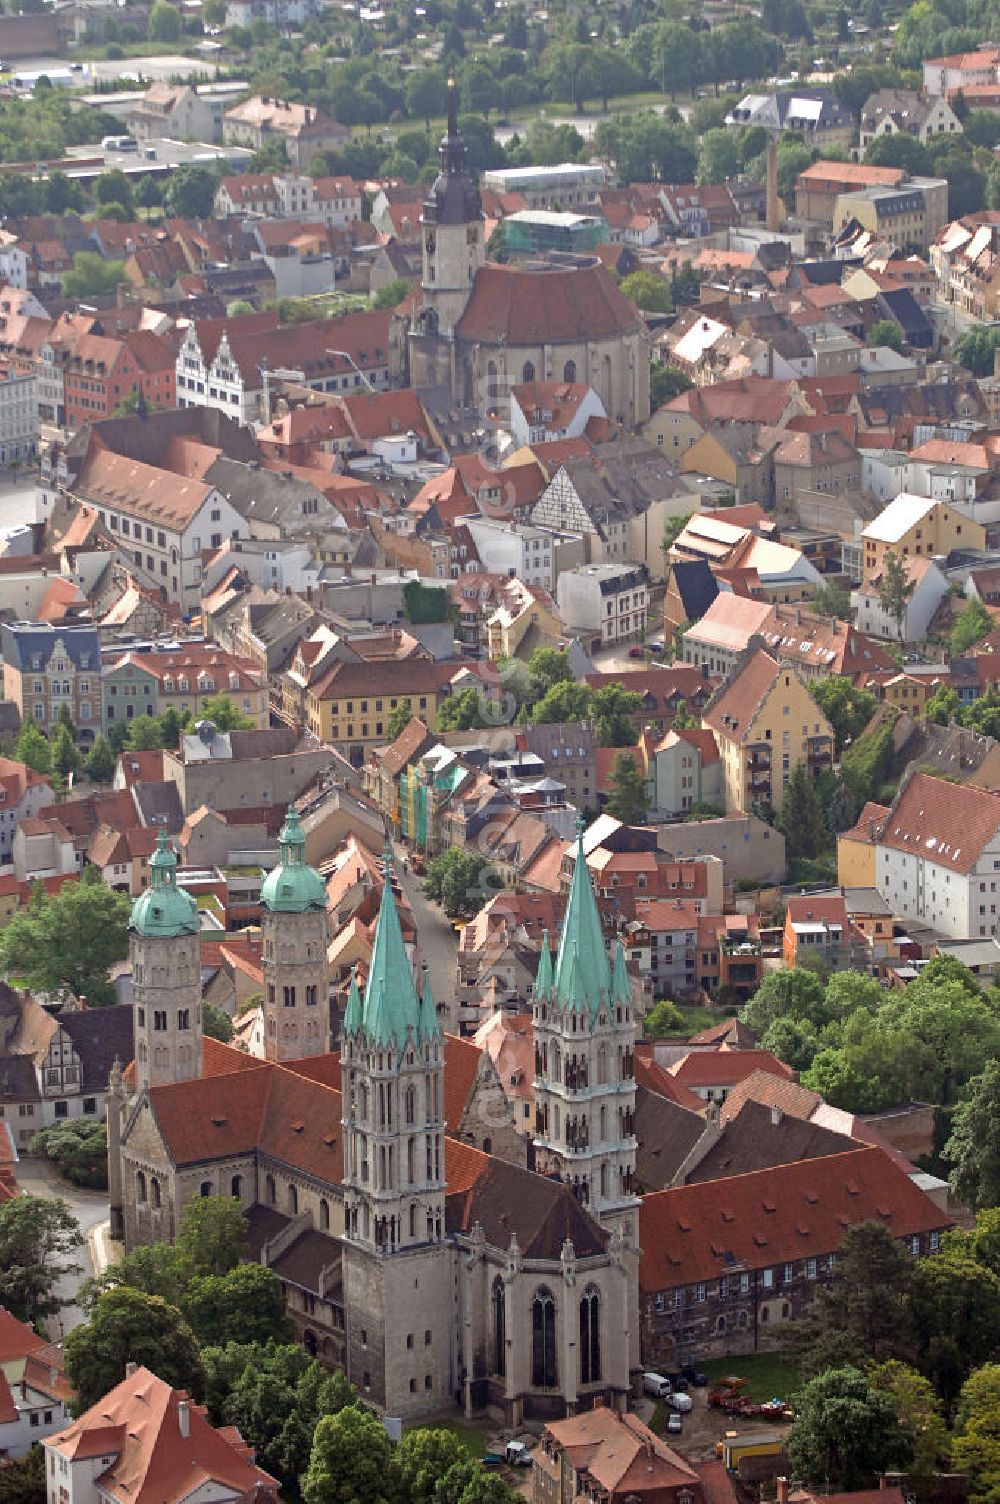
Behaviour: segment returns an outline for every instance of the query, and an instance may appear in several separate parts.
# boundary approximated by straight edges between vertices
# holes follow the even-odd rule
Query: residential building
[[[14,361],[0,361],[0,467],[14,470],[29,466],[35,458],[39,436],[38,380],[36,371],[21,369]]]
[[[17,1320],[5,1309],[0,1306],[0,1452],[6,1460],[22,1460],[36,1443],[64,1426],[68,1418],[73,1391],[64,1373],[61,1346],[39,1337],[32,1327]]]
[[[556,577],[555,559],[558,536],[549,529],[495,519],[470,516],[464,523],[473,541],[483,569],[489,573],[508,576],[523,582],[527,586],[540,586],[548,592],[554,589]]]
[[[603,564],[562,571],[556,583],[556,596],[559,613],[569,632],[595,634],[603,645],[619,643],[642,636],[646,629],[648,602],[648,574],[645,566],[631,567],[625,565]]]
[[[158,583],[166,598],[187,611],[196,611],[201,601],[202,550],[219,548],[226,537],[239,536],[246,530],[242,517],[217,488],[193,476],[180,475],[94,445],[72,476],[65,458],[59,462],[58,485],[66,496],[93,509],[104,528],[120,542],[124,553]]]
[[[851,603],[855,609],[857,626],[861,631],[881,639],[917,643],[926,640],[931,621],[949,590],[948,580],[934,558],[924,555],[908,557],[905,561],[907,582],[914,587],[905,602],[901,621],[887,610],[879,593],[883,577],[881,570],[873,575],[866,585],[852,593]]]
[[[330,752],[290,727],[221,732],[204,721],[193,733],[183,735],[179,749],[163,753],[163,779],[175,785],[185,816],[206,805],[222,812],[227,810],[281,808],[297,798],[330,763]]]
[[[1000,46],[992,44],[973,51],[930,59],[923,62],[923,87],[926,94],[949,97],[960,91],[964,93],[1000,83]]]
[[[239,1504],[249,1498],[277,1504],[279,1483],[255,1463],[253,1449],[245,1444],[236,1427],[216,1430],[206,1419],[206,1409],[144,1367],[129,1363],[123,1380],[63,1430],[44,1439],[48,1504],[95,1504],[127,1494],[137,1504],[153,1504],[176,1493],[179,1478],[186,1484],[197,1476],[200,1490],[219,1504]]]
[[[816,777],[831,768],[834,743],[832,726],[814,700],[800,674],[759,648],[751,650],[703,711],[703,727],[714,732],[723,767],[726,812],[745,810],[755,803],[780,810],[788,780],[796,767],[802,765],[809,777]]]
[[[513,385],[510,395],[510,419],[511,433],[515,447],[582,436],[592,418],[606,419],[607,415],[601,400],[593,388],[581,383],[544,382],[537,380],[527,385]]]
[[[855,128],[855,120],[833,93],[819,89],[748,93],[735,105],[726,117],[726,126],[733,131],[752,126],[761,126],[770,133],[778,135],[787,130],[801,131],[807,144],[850,146]]]
[[[992,792],[914,771],[874,835],[877,890],[898,916],[922,922],[954,940],[989,936],[997,929],[1000,897],[1000,796]]]
[[[693,728],[671,730],[654,746],[649,769],[650,797],[650,820],[684,819],[697,805],[723,806],[724,796],[721,759],[712,732]]]
[[[264,96],[251,96],[225,112],[223,119],[223,138],[225,143],[249,146],[256,151],[276,140],[284,144],[291,165],[303,172],[317,154],[340,147],[350,135],[349,128],[341,125],[315,106]]]
[[[787,1324],[808,1314],[819,1286],[828,1282],[847,1227],[869,1220],[880,1222],[915,1257],[937,1252],[951,1219],[880,1146],[861,1145],[850,1151],[646,1194],[640,1210],[640,1234],[644,1251],[640,1294],[644,1362],[674,1366],[707,1357],[778,1348],[788,1340]]]
[[[793,666],[808,680],[832,674],[853,678],[896,667],[893,658],[848,623],[821,616],[803,606],[778,605],[726,593],[718,594],[700,620],[683,632],[683,652],[685,661],[706,666],[712,674],[728,675],[753,639],[781,662]]]
[[[101,729],[101,674],[99,638],[93,625],[55,625],[45,622],[14,622],[0,625],[0,643],[2,647],[4,699],[17,705],[22,722],[30,717],[47,736],[54,731],[62,706],[66,706],[83,747],[92,742]]]
[[[636,899],[634,920],[627,925],[624,940],[628,958],[636,964],[640,975],[651,983],[654,997],[692,997],[698,989],[697,957],[700,905],[693,899],[644,899]]]
[[[772,459],[774,476],[774,498],[783,507],[787,504],[796,512],[804,500],[860,492],[861,464],[858,451],[836,427],[825,430],[788,433],[774,448]]]
[[[944,96],[904,89],[887,88],[876,91],[866,101],[861,111],[860,146],[864,151],[877,137],[898,134],[906,134],[924,143],[938,134],[962,134],[962,125]]]
[[[22,820],[34,818],[54,803],[55,794],[48,778],[12,758],[0,757],[0,866],[12,862],[15,831]]]
[[[191,140],[207,143],[220,143],[222,139],[222,125],[225,96],[201,89],[197,85],[153,82],[140,100],[123,114],[131,134],[140,141],[156,139]]]
[[[953,221],[943,228],[930,247],[930,261],[936,275],[939,293],[947,302],[955,305],[975,320],[990,321],[1000,316],[1000,222],[994,213],[988,212]]]
[[[81,335],[63,360],[65,426],[77,429],[87,422],[111,417],[128,397],[141,395],[150,407],[173,407],[174,401],[175,350],[169,341],[147,330],[138,330],[120,338],[91,333]]]
[[[925,254],[947,220],[948,182],[942,178],[910,178],[897,187],[877,186],[840,193],[835,204],[832,228],[835,233],[852,221],[881,238],[887,239],[905,249],[915,249]]]
[[[453,664],[437,664],[427,659],[337,662],[305,691],[306,726],[320,742],[338,743],[354,767],[362,768],[368,747],[387,740],[387,721],[403,699],[410,699],[412,714],[434,730],[439,701],[450,692],[450,682],[456,670]]]
[[[899,187],[907,181],[908,175],[903,169],[879,165],[821,160],[813,164],[797,176],[795,193],[795,210],[798,217],[815,222],[831,230],[834,226],[837,202],[842,195],[873,187]]]
[[[754,813],[735,813],[721,817],[685,820],[679,823],[658,825],[656,834],[659,848],[678,861],[685,861],[712,856],[723,862],[726,882],[742,882],[764,886],[783,882],[786,871],[785,842],[783,834]]]
[[[482,190],[504,195],[517,194],[529,209],[578,209],[584,206],[599,206],[600,193],[607,179],[606,168],[600,164],[563,163],[549,166],[534,166],[485,170],[481,176]]]
[[[531,1504],[575,1504],[576,1499],[593,1497],[598,1490],[607,1504],[626,1504],[627,1499],[639,1504],[726,1504],[730,1504],[731,1487],[717,1462],[690,1462],[672,1449],[633,1413],[619,1414],[602,1405],[561,1421],[552,1421],[544,1427],[539,1445],[533,1450]]]
[[[807,963],[807,958],[817,958],[829,973],[849,969],[855,956],[851,922],[844,897],[838,895],[833,897],[819,896],[790,897],[787,902],[783,938],[783,956],[785,967],[792,968]]]
[[[216,192],[214,211],[220,219],[234,216],[273,219],[292,218],[324,223],[328,228],[341,227],[362,218],[362,186],[350,177],[312,177],[306,174],[264,173],[222,177]]]
[[[267,679],[255,665],[212,646],[198,645],[178,651],[143,653],[129,650],[116,659],[106,657],[102,677],[105,728],[144,715],[161,716],[171,707],[182,717],[189,712],[197,720],[201,719],[203,701],[220,696],[227,698],[236,710],[250,718],[257,727],[266,728],[270,722]]]
[[[986,540],[985,528],[979,523],[971,520],[952,504],[929,497],[916,496],[905,492],[895,498],[861,533],[863,583],[867,585],[884,572],[887,554],[902,559],[946,556],[954,549],[984,549]]]

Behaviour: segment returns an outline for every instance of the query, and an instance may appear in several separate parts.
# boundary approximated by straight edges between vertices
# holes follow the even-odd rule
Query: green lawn
[[[685,1038],[700,1032],[721,1022],[729,1015],[724,1011],[718,1011],[702,1007],[674,1002],[683,1018],[683,1026],[665,1037]]]
[[[746,1393],[756,1402],[765,1402],[776,1396],[786,1400],[794,1393],[798,1382],[794,1363],[782,1352],[767,1352],[750,1355],[708,1360],[700,1365],[712,1385],[723,1375],[738,1375],[747,1378]]]
[[[467,1422],[449,1418],[442,1420],[432,1420],[428,1423],[432,1428],[446,1431],[455,1437],[471,1458],[476,1460],[481,1459],[486,1450],[486,1444],[491,1433],[490,1428],[480,1428]]]

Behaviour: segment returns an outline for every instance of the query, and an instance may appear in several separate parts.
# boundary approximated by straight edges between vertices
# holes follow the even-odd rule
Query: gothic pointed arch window
[[[555,1388],[557,1383],[555,1301],[551,1291],[541,1286],[536,1292],[532,1305],[532,1383],[534,1388]]]
[[[147,1200],[147,1183],[145,1173],[141,1170],[137,1172],[136,1185],[137,1200],[140,1204],[144,1204]]]
[[[601,1378],[600,1309],[600,1295],[596,1285],[587,1287],[580,1301],[579,1316],[580,1383],[587,1384],[599,1382]]]
[[[522,379],[523,383],[532,383],[535,379],[535,366],[530,360],[524,362],[522,373]]]
[[[161,1207],[161,1189],[159,1179],[155,1176],[151,1178],[150,1189],[151,1203],[154,1210],[159,1210]]]
[[[319,1219],[321,1231],[328,1231],[330,1226],[330,1210],[329,1203],[325,1198],[321,1198],[319,1205]]]
[[[568,383],[576,383],[577,370],[575,361],[571,359],[564,362],[563,377],[564,381]]]
[[[503,1279],[498,1275],[493,1282],[492,1294],[494,1373],[500,1376],[506,1375],[506,1295]]]
[[[232,1177],[231,1182],[231,1197],[238,1200],[242,1201],[243,1189],[243,1177],[238,1174]]]

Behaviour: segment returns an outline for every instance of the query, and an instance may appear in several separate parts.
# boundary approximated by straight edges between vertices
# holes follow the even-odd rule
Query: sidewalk
[[[86,1239],[95,1277],[100,1277],[109,1267],[119,1263],[124,1256],[124,1248],[122,1244],[111,1239],[110,1220],[96,1225],[87,1232]]]

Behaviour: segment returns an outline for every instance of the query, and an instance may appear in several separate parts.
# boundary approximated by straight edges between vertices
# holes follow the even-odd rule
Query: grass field
[[[724,1020],[728,1015],[723,1012],[697,1006],[675,1003],[683,1019],[683,1025],[665,1037],[685,1038],[702,1031]]]
[[[467,1422],[454,1419],[447,1419],[428,1423],[434,1428],[446,1431],[453,1435],[471,1458],[477,1460],[482,1458],[486,1449],[486,1444],[490,1434],[489,1428],[481,1429]]]
[[[747,1378],[746,1392],[755,1402],[765,1402],[776,1396],[787,1400],[798,1386],[795,1364],[782,1352],[768,1352],[728,1358],[707,1360],[700,1365],[712,1385],[725,1375],[738,1375]]]

